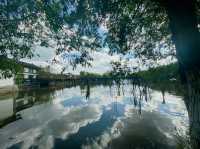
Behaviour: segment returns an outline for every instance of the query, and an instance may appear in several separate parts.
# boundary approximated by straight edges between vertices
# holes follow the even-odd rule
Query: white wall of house
[[[10,78],[8,79],[0,79],[0,87],[9,86],[15,85],[14,84],[14,78]]]

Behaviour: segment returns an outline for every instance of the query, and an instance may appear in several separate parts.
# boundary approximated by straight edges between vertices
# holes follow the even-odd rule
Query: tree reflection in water
[[[138,106],[138,111],[140,115],[142,111],[142,102],[149,102],[147,101],[151,100],[151,90],[148,86],[146,82],[143,82],[139,80],[126,80],[116,79],[118,80],[114,80],[114,84],[116,84],[113,86],[116,86],[117,96],[125,96],[125,94],[127,90],[125,85],[130,84],[132,85],[131,94],[132,95],[131,100],[132,104],[137,108]],[[111,90],[112,92],[112,89]]]
[[[196,82],[194,87],[194,84],[193,86],[188,84],[184,85],[178,85],[181,89],[182,90],[181,95],[182,96],[186,106],[189,118],[189,133],[190,137],[189,140],[187,136],[180,136],[176,135],[180,138],[177,138],[181,144],[180,146],[189,148],[198,149],[200,148],[200,87],[196,85]],[[140,80],[131,80],[132,88],[132,92],[131,90],[132,96],[132,102],[135,107],[138,107],[138,113],[142,115],[142,102],[151,100],[151,90],[148,86],[148,84]],[[115,80],[115,81],[117,88],[117,95],[119,96],[121,95],[121,91],[122,91],[126,90],[124,88],[124,80]],[[160,88],[159,88],[162,94],[162,104],[166,104],[165,93],[167,90],[171,90],[165,85],[161,85]],[[191,146],[187,144],[190,142]],[[123,96],[124,94],[124,92],[123,92]]]
[[[146,135],[146,133],[154,133],[159,134],[162,140],[166,140],[164,136],[160,134],[157,127],[154,126],[158,125],[167,124],[166,120],[157,115],[153,113],[149,114],[146,110],[141,108],[146,108],[144,105],[148,102],[152,102],[152,93],[155,88],[141,80],[137,79],[127,80],[87,80],[80,82],[75,82],[71,83],[66,87],[69,88],[78,86],[80,87],[81,95],[85,98],[88,103],[93,100],[94,95],[93,92],[100,92],[91,88],[99,86],[106,89],[102,91],[108,91],[109,96],[105,97],[110,97],[115,100],[112,103],[112,115],[107,119],[115,119],[116,115],[121,115],[122,111],[122,105],[120,100],[124,99],[124,97],[127,97],[131,104],[129,105],[133,107],[133,112],[137,112],[140,117],[141,122],[134,123],[137,116],[130,118],[130,121],[127,121],[127,127],[124,131],[128,133],[121,137],[128,140],[122,140],[121,145],[125,143],[131,143],[131,138],[127,138],[131,136],[134,138],[141,137],[135,134],[141,134]],[[13,114],[7,119],[1,122],[1,126],[5,125],[20,118],[19,111],[32,107],[32,106],[47,102],[51,102],[51,100],[55,99],[56,93],[56,89],[52,90],[44,90],[40,89],[42,90],[21,92],[14,98],[13,103]],[[199,125],[200,111],[199,94],[198,90],[189,89],[187,88],[182,88],[182,92],[178,91],[177,95],[184,96],[184,101],[187,108],[188,113],[190,122],[190,141],[186,140],[182,141],[182,146],[184,141],[190,142],[193,144],[193,148],[198,148],[199,144]],[[164,106],[168,102],[165,97],[168,94],[165,92],[170,92],[175,89],[170,86],[165,85],[159,86],[159,90],[160,90],[162,94],[160,104]],[[113,147],[120,142],[121,141],[113,141],[109,146]],[[138,126],[138,131],[133,129]],[[160,124],[154,125],[155,121]],[[148,127],[146,127],[145,123],[148,123]],[[154,140],[156,144],[156,134]],[[135,141],[134,142],[139,145],[139,142]],[[174,88],[178,90],[178,86]],[[146,144],[140,140],[142,142],[144,146]],[[150,129],[155,129],[151,131]],[[151,117],[156,116],[153,118]],[[107,120],[104,121],[108,122]]]
[[[188,112],[189,120],[190,129],[190,133],[192,148],[197,149],[199,149],[200,147],[200,86],[196,85],[199,83],[195,83],[191,84],[187,84],[187,86],[184,86],[184,101]]]

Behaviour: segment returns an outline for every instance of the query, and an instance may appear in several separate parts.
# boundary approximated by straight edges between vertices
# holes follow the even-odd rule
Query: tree
[[[111,76],[118,78],[125,78],[131,73],[130,69],[125,62],[123,65],[121,61],[112,61],[111,63],[112,69],[110,73],[111,73]]]
[[[80,30],[79,35],[83,36],[94,37],[99,37],[96,33],[96,28],[104,23],[108,30],[105,42],[104,43],[110,47],[111,52],[120,52],[125,53],[131,50],[134,50],[134,54],[140,58],[144,59],[157,59],[165,57],[169,55],[175,55],[174,50],[176,50],[176,54],[181,67],[186,71],[197,71],[192,75],[196,75],[199,67],[199,61],[198,56],[199,56],[198,43],[199,38],[198,35],[198,20],[199,3],[194,0],[190,1],[186,0],[181,1],[165,0],[119,0],[80,0],[70,4],[76,8],[70,16],[68,20],[74,20],[72,21],[67,21],[78,26],[79,30]]]
[[[158,59],[163,57],[161,56],[167,56],[166,54],[173,54],[173,50],[176,49],[176,56],[180,65],[181,73],[183,80],[191,83],[196,82],[195,80],[199,79],[200,62],[199,57],[200,53],[199,46],[199,36],[197,14],[199,2],[197,2],[194,0],[190,1],[186,0],[181,1],[165,0],[157,0],[145,1],[141,0],[127,1],[129,0],[106,1],[102,0],[101,2],[97,2],[102,4],[102,9],[98,10],[105,18],[108,18],[107,24],[108,30],[107,42],[111,49],[112,50],[122,52],[126,52],[130,50],[134,50],[135,55],[141,58],[146,59]],[[166,53],[161,52],[166,49],[170,50]],[[197,10],[195,9],[197,6]]]
[[[11,54],[14,58],[18,57],[33,56],[30,49],[34,41],[39,39],[44,40],[40,45],[48,45],[46,40],[49,38],[57,40],[57,53],[73,50],[79,50],[88,51],[87,48],[92,49],[102,46],[109,45],[111,52],[120,52],[125,53],[129,51],[134,51],[135,56],[145,60],[148,59],[158,59],[169,55],[174,55],[174,50],[176,47],[176,52],[179,63],[184,70],[191,70],[191,72],[199,69],[199,61],[198,57],[199,53],[198,46],[198,20],[199,3],[194,0],[190,1],[185,0],[181,1],[165,0],[102,0],[79,0],[75,1],[71,0],[39,0],[35,1],[15,0],[4,0],[1,4],[1,55],[6,55]],[[104,39],[103,41],[98,32],[99,27],[104,23],[108,31],[105,41]],[[44,31],[44,26],[54,33],[40,38]],[[70,35],[65,32],[71,31]],[[23,43],[19,41],[23,39]],[[43,25],[39,23],[46,23]],[[192,38],[190,38],[192,33]]]
[[[199,27],[198,29],[200,4],[199,0],[112,0],[32,0],[27,2],[26,0],[3,0],[3,10],[1,6],[1,19],[0,25],[1,29],[1,55],[11,55],[18,57],[31,55],[28,51],[30,43],[33,42],[32,36],[28,36],[25,32],[19,32],[21,25],[34,26],[32,20],[35,21],[44,17],[48,27],[53,33],[51,39],[56,39],[57,43],[57,47],[58,54],[64,51],[76,50],[83,51],[87,55],[89,49],[95,49],[101,46],[110,46],[110,53],[116,52],[125,53],[129,51],[134,51],[134,55],[145,61],[149,59],[159,59],[171,55],[176,55],[180,68],[181,79],[188,91],[185,96],[186,103],[190,117],[191,129],[191,133],[196,146],[193,148],[200,146],[199,136],[200,132],[200,121],[196,111],[200,111],[199,107],[200,103],[199,87],[200,81],[200,57]],[[105,39],[100,36],[98,30],[104,24],[108,31]],[[22,38],[26,40],[24,46],[18,45]],[[67,34],[69,30],[73,34]],[[28,28],[23,28],[26,32]],[[85,63],[88,59],[83,59]],[[37,33],[38,29],[33,32]],[[24,18],[22,22],[20,18]],[[195,106],[191,104],[196,103]],[[18,23],[15,23],[16,19]]]
[[[176,55],[179,65],[181,78],[186,90],[185,100],[190,119],[191,135],[194,144],[193,148],[198,148],[200,145],[200,121],[198,116],[200,99],[199,89],[200,79],[200,58],[199,60],[200,53],[199,30],[198,26],[199,22],[199,10],[200,2],[197,0],[142,0],[78,0],[72,4],[77,9],[73,13],[74,22],[78,27],[80,31],[80,35],[86,35],[89,37],[94,37],[96,33],[96,27],[105,24],[108,31],[104,44],[110,47],[111,53],[115,52],[126,53],[129,51],[134,51],[135,57],[138,57],[144,61],[150,59],[159,59],[171,55]],[[85,13],[80,15],[80,11]]]
[[[126,53],[129,51],[134,51],[135,56],[144,60],[153,59],[157,59],[171,55],[176,55],[178,60],[181,78],[186,90],[185,100],[188,111],[190,117],[191,135],[194,144],[193,148],[198,148],[200,145],[200,121],[198,115],[200,111],[199,105],[200,101],[199,87],[200,81],[200,58],[199,60],[200,53],[199,30],[198,26],[199,22],[199,11],[200,2],[197,0],[143,0],[78,0],[75,5],[77,9],[74,13],[75,15],[78,11],[80,6],[85,6],[81,8],[90,15],[84,16],[82,15],[77,17],[78,21],[88,22],[83,26],[80,24],[77,26],[89,29],[90,33],[88,36],[92,36],[91,32],[95,30],[91,27],[105,24],[108,31],[104,44],[110,47],[111,53],[114,52]],[[80,19],[82,16],[85,20]]]
[[[34,55],[34,49],[36,45],[48,47],[52,44],[56,45],[58,55],[62,52],[70,52],[77,49],[81,53],[80,58],[77,58],[74,63],[86,65],[90,63],[86,62],[91,59],[88,55],[88,51],[84,50],[89,46],[87,44],[91,44],[90,47],[91,49],[92,41],[89,43],[89,39],[85,38],[82,36],[76,36],[77,32],[81,32],[74,24],[69,22],[74,22],[76,16],[72,14],[73,8],[71,8],[71,11],[68,11],[71,2],[62,0],[58,1],[52,0],[53,1],[45,0],[1,0],[0,3],[0,64],[0,77],[11,77],[15,73],[19,71],[18,67],[12,67],[11,63],[9,65],[10,60],[15,60],[11,62],[13,62],[18,61],[23,58],[32,58]],[[66,23],[67,20],[68,26]]]

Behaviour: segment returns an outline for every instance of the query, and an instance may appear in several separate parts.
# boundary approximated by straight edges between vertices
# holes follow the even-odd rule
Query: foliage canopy
[[[57,49],[57,54],[64,52],[68,52],[76,50],[81,51],[82,55],[82,59],[77,60],[76,63],[87,65],[87,61],[92,59],[89,55],[90,51],[96,49],[109,46],[111,55],[113,52],[126,53],[132,51],[135,57],[138,57],[144,61],[151,59],[155,60],[164,58],[170,55],[175,56],[175,48],[171,40],[172,36],[169,27],[169,19],[166,11],[164,8],[165,4],[168,0],[96,0],[13,0],[2,0],[0,4],[0,55],[6,57],[10,57],[18,60],[25,57],[32,57],[34,52],[34,46],[32,45],[38,44],[42,46],[51,46],[52,43]],[[198,15],[199,9],[199,1],[196,4]],[[103,36],[100,28],[106,29]]]

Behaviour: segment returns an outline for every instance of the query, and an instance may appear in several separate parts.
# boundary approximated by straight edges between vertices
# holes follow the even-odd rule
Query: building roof
[[[24,67],[30,68],[33,69],[40,70],[41,68],[33,64],[28,63],[20,61],[18,62],[16,62]]]

